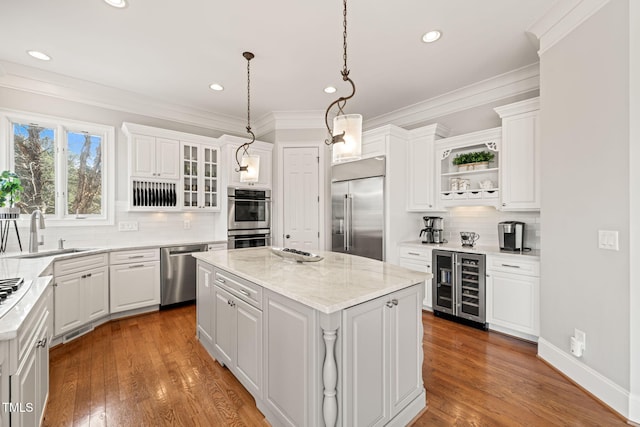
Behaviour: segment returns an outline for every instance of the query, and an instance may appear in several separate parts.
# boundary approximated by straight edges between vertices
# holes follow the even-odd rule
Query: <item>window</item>
[[[17,205],[25,216],[38,209],[44,213],[48,221],[53,220],[61,224],[90,225],[113,223],[114,185],[114,127],[74,121],[53,117],[39,116],[13,112],[0,112],[2,123],[2,137],[0,147],[5,155],[0,160],[0,170],[12,170],[20,177],[24,190]]]

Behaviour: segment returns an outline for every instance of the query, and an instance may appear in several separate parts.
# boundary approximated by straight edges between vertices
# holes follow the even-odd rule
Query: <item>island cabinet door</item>
[[[214,333],[213,337],[214,341],[215,355],[216,359],[223,365],[225,365],[231,369],[235,360],[236,334],[236,312],[233,300],[233,296],[218,286],[214,286]]]
[[[256,397],[261,397],[262,385],[262,312],[239,299],[235,299],[236,307],[236,319],[237,341],[236,350],[235,371],[240,382]]]
[[[343,380],[343,387],[344,393],[342,406],[345,412],[343,426],[382,426],[390,420],[389,380],[389,353],[391,341],[389,336],[391,308],[386,305],[391,300],[386,296],[356,306],[345,310],[343,320],[343,343],[344,347]]]
[[[343,333],[342,342],[344,346],[343,403],[345,414],[343,425],[358,426],[363,425],[372,426],[385,425],[417,398],[424,390],[422,379],[422,332],[421,313],[423,292],[420,284],[353,307],[345,310],[343,317]]]

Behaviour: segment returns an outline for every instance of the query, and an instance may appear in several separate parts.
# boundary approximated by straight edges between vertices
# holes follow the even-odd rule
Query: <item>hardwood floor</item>
[[[228,371],[212,360],[195,338],[195,305],[120,320],[103,325],[87,335],[50,350],[50,393],[44,419],[44,426],[246,426],[267,425],[251,396]],[[424,313],[424,359],[423,376],[427,390],[428,408],[416,422],[414,426],[626,426],[626,422],[536,358],[536,347],[532,344],[458,324]]]

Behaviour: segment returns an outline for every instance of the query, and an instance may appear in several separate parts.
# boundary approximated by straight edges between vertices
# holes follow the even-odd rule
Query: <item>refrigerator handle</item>
[[[343,206],[344,214],[344,228],[343,241],[344,251],[347,252],[349,251],[349,243],[350,245],[349,238],[350,222],[349,211],[348,207],[349,201],[348,194],[344,194],[344,202]]]
[[[348,194],[347,199],[348,219],[349,217],[347,232],[347,242],[348,248],[346,250],[351,251],[353,243],[353,214],[352,210],[353,198],[353,194]]]

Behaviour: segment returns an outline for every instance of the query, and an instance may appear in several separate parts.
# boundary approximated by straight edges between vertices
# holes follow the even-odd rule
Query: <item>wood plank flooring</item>
[[[227,370],[212,360],[195,338],[195,306],[191,305],[116,321],[100,326],[94,331],[69,343],[52,349],[50,355],[50,395],[44,418],[44,426],[267,426],[250,395]],[[427,391],[428,408],[413,425],[421,426],[627,426],[622,419],[536,358],[535,345],[498,334],[477,330],[423,313],[425,361],[423,375]]]

